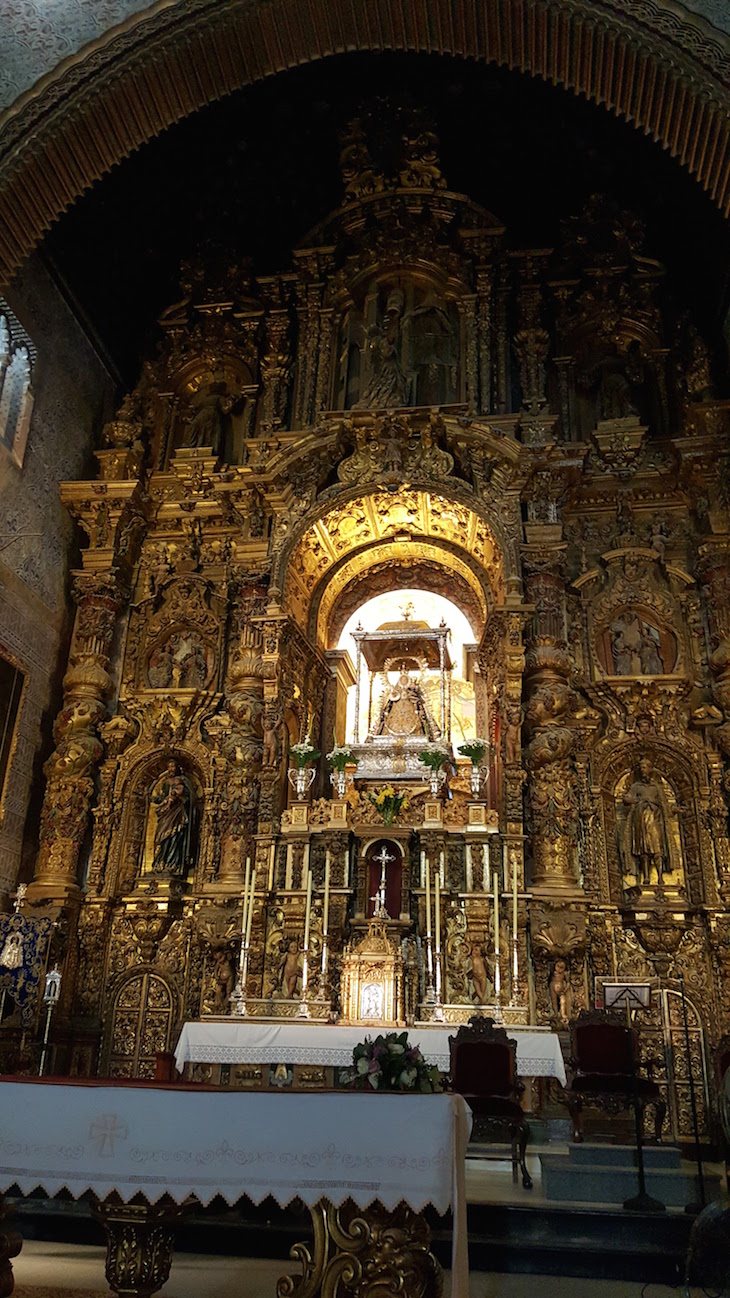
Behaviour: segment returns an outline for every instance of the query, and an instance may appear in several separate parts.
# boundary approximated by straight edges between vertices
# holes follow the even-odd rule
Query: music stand
[[[604,982],[604,1004],[607,1009],[626,1008],[627,1027],[630,1033],[630,1058],[637,1156],[638,1194],[626,1200],[623,1205],[624,1209],[632,1211],[655,1212],[665,1211],[665,1205],[648,1194],[646,1190],[641,1123],[639,1112],[639,1101],[631,1015],[632,1011],[651,1008],[651,985],[647,983],[632,983]]]

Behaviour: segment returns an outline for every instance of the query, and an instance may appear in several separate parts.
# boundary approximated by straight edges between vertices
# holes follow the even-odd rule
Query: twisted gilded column
[[[526,629],[526,653],[524,682],[526,747],[523,754],[528,775],[527,792],[533,859],[532,889],[537,895],[568,895],[580,890],[577,845],[578,812],[573,754],[575,738],[571,720],[576,697],[570,683],[571,665],[567,648],[563,566],[566,546],[549,538],[545,544],[531,544],[523,548],[523,563],[526,601],[535,609]]]
[[[699,574],[704,588],[707,620],[710,636],[709,666],[711,675],[713,699],[722,714],[723,719],[716,731],[717,744],[724,761],[722,784],[726,802],[730,806],[730,537],[718,536],[707,540],[699,549]],[[717,822],[713,838],[721,891],[724,898],[730,900],[730,850],[727,833],[721,831],[727,823],[726,808],[722,809],[722,797],[718,787],[715,812]],[[710,774],[720,776],[720,759],[718,754],[710,754]]]
[[[94,789],[93,775],[103,751],[97,728],[106,715],[105,701],[112,690],[113,683],[108,668],[116,618],[120,603],[119,589],[111,576],[82,573],[76,576],[73,593],[77,609],[68,669],[63,681],[63,706],[56,719],[53,732],[56,748],[43,767],[47,782],[41,817],[39,852],[29,897],[44,897],[62,901],[76,893],[80,850],[85,836]]]

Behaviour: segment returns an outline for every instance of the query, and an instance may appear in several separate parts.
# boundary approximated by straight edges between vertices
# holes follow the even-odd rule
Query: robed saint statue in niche
[[[197,800],[192,782],[180,769],[174,760],[169,760],[165,772],[153,789],[150,799],[150,813],[155,819],[151,868],[154,873],[183,880],[194,861],[196,849]]]
[[[639,762],[637,768],[619,791],[619,799],[617,807],[621,855],[624,875],[634,878],[637,884],[644,886],[660,885],[681,868],[677,858],[678,851],[673,849],[673,808],[670,804],[667,789],[649,757],[644,757]]]

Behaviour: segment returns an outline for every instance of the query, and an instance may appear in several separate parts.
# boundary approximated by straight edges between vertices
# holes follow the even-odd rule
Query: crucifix
[[[379,854],[372,859],[381,864],[381,878],[375,895],[369,899],[375,903],[373,918],[382,919],[390,918],[385,904],[386,892],[386,864],[396,859],[387,851],[384,844]]]

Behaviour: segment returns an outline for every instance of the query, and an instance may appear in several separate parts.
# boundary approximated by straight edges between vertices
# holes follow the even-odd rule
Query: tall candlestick
[[[501,887],[505,889],[508,885],[508,845],[506,839],[503,842],[503,855],[502,878],[502,882]]]
[[[304,938],[304,951],[307,952],[309,947],[310,924],[311,916],[312,878],[311,869],[307,873],[306,896],[305,923]]]
[[[323,935],[327,937],[328,931],[329,905],[331,863],[330,852],[328,848],[326,852],[325,863],[324,892],[323,913]]]
[[[239,969],[243,968],[244,959],[247,913],[249,883],[250,871],[250,857],[247,856],[246,861],[242,905],[241,930],[241,946],[239,956]]]
[[[429,940],[432,932],[431,925],[430,887],[430,866],[427,866],[425,877],[425,894],[426,916],[426,935]]]
[[[441,908],[440,901],[440,896],[441,882],[439,873],[436,871],[435,880],[435,950],[438,955],[440,951]]]
[[[274,841],[270,846],[269,868],[268,883],[268,890],[269,892],[273,891],[274,883],[275,854],[276,850]]]

